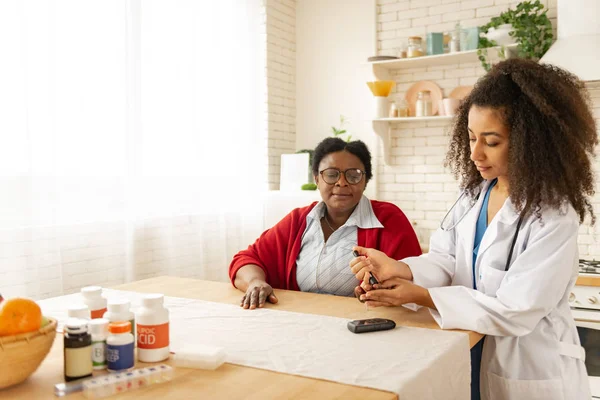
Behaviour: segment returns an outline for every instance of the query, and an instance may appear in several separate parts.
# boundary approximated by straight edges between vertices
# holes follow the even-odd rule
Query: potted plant
[[[337,128],[333,126],[331,127],[334,138],[339,136],[347,133],[347,129],[342,129],[347,120],[346,119],[343,115],[340,115],[340,127],[338,130]],[[346,142],[350,142],[352,135],[348,134],[347,139],[346,137]]]
[[[527,59],[539,60],[551,46],[553,38],[552,25],[546,14],[548,10],[538,0],[534,1],[525,1],[518,4],[514,10],[510,9],[491,19],[489,23],[480,27],[480,35],[478,47],[478,57],[487,72],[492,67],[487,58],[487,48],[502,45],[498,53],[501,58],[506,58],[504,44],[507,44],[506,35],[516,40],[518,56]]]

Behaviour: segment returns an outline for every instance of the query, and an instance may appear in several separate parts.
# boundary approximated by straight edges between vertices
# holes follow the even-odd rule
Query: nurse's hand
[[[410,303],[414,303],[434,309],[436,308],[430,295],[428,290],[409,281],[399,278],[392,278],[377,284],[373,285],[373,289],[360,296],[359,300],[367,303],[367,307],[398,306]]]
[[[350,262],[350,266],[351,270],[355,275],[358,280],[363,281],[362,289],[366,291],[372,289],[368,284],[370,275],[372,275],[380,282],[396,277],[408,280],[412,280],[412,273],[408,265],[402,262],[393,259],[389,257],[384,253],[375,249],[356,246],[352,248],[359,253],[359,257],[354,258]]]
[[[355,297],[361,302],[363,303],[366,301],[362,300],[361,301],[361,296],[371,290],[372,290],[373,286],[372,285],[368,283],[368,280],[360,283],[360,285],[355,287],[354,292]]]

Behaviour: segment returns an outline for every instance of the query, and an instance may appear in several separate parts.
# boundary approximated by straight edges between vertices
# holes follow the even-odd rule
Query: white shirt
[[[330,235],[326,243],[320,221],[325,214],[326,206],[322,201],[314,207],[307,216],[307,225],[302,237],[301,248],[297,260],[297,280],[300,291],[331,294],[343,296],[353,296],[355,288],[359,282],[349,268],[349,262],[353,257],[352,248],[357,245],[358,228],[364,229],[383,228],[381,223],[374,214],[370,200],[363,195],[357,206],[344,225],[340,227]]]

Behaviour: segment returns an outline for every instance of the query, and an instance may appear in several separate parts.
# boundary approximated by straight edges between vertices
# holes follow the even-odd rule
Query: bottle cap
[[[89,323],[90,333],[94,335],[105,335],[108,333],[108,329],[109,321],[106,319],[102,318],[98,318],[98,319],[91,320]]]
[[[78,318],[68,318],[64,326],[65,332],[72,334],[78,334],[87,333],[88,329],[88,321]]]
[[[82,295],[85,297],[96,297],[101,296],[102,292],[102,288],[99,286],[86,286],[88,287],[83,287],[81,290]]]
[[[131,331],[131,323],[128,321],[122,321],[120,322],[113,322],[108,324],[108,329],[110,333],[127,333]]]
[[[164,295],[162,294],[148,294],[143,296],[141,302],[144,307],[150,307],[159,306],[163,305],[164,301]]]
[[[130,310],[130,304],[128,300],[126,299],[111,299],[113,300],[108,301],[107,307],[108,311],[115,313],[122,313],[129,312]]]
[[[89,308],[84,304],[73,304],[75,305],[70,305],[68,308],[68,317],[73,318],[87,319],[91,319],[91,316]]]

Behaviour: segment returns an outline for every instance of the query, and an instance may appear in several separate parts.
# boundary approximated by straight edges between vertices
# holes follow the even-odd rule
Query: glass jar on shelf
[[[419,91],[418,94],[415,106],[415,117],[423,117],[432,116],[432,103],[430,91]]]
[[[448,32],[444,32],[443,35],[443,43],[444,53],[450,53],[451,34]]]
[[[405,99],[401,99],[397,102],[398,112],[398,117],[402,117],[401,118],[410,116],[409,115],[409,107],[407,102]]]
[[[396,54],[398,58],[403,59],[403,58],[407,58],[407,50],[406,45],[405,43],[401,43],[396,49],[397,54]]]
[[[397,118],[399,114],[398,113],[398,108],[395,101],[392,101],[389,111],[389,118]]]
[[[407,58],[422,57],[424,54],[422,46],[422,38],[418,36],[412,36],[408,38]]]
[[[461,35],[462,29],[460,23],[456,23],[454,31],[453,30],[451,34],[450,47],[450,53],[453,53],[458,52],[463,50],[465,49],[461,49]]]

